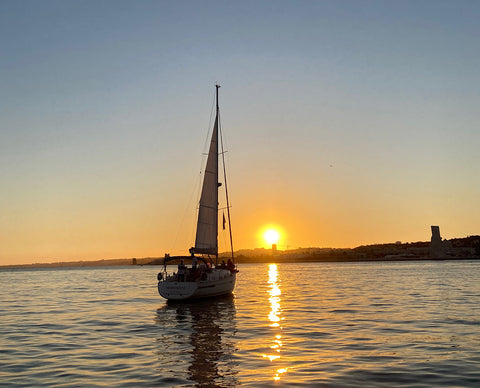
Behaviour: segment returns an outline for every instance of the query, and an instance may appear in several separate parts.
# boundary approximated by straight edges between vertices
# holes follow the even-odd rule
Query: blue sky
[[[478,45],[480,4],[474,1],[74,1],[4,1],[0,3],[0,84],[0,181],[2,186],[0,228],[1,245],[8,247],[0,257],[0,263],[43,261],[77,258],[140,257],[189,248],[195,208],[195,188],[211,112],[215,82],[220,82],[222,118],[229,154],[235,234],[238,248],[252,248],[261,244],[256,235],[265,223],[277,224],[284,232],[284,246],[351,246],[379,242],[428,240],[430,224],[439,224],[443,235],[448,238],[479,233],[479,118],[480,62]]]

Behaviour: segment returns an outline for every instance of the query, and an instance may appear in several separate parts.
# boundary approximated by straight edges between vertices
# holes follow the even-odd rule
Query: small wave
[[[358,313],[358,310],[350,309],[332,309],[334,310],[329,310],[330,313],[339,314],[354,314]]]

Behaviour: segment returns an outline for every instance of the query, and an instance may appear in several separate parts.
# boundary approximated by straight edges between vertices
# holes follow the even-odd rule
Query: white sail
[[[195,246],[192,250],[194,253],[217,254],[218,252],[217,238],[218,230],[218,110],[215,121],[205,170],[202,190],[199,207],[196,236]]]

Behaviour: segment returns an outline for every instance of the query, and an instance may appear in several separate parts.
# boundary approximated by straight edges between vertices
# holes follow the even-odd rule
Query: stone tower
[[[431,235],[430,254],[431,258],[440,258],[444,256],[445,256],[445,250],[443,242],[441,237],[440,232],[439,226],[431,226],[432,236]]]

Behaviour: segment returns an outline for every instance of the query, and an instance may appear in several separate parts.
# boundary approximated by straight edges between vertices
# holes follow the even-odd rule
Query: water
[[[0,385],[9,387],[136,386],[260,387],[265,386],[380,386],[425,387],[440,386],[471,387],[480,386],[480,262],[471,261],[439,262],[252,264],[241,266],[235,295],[212,302],[168,304],[158,296],[156,288],[157,267],[129,267],[15,270],[0,270]]]

